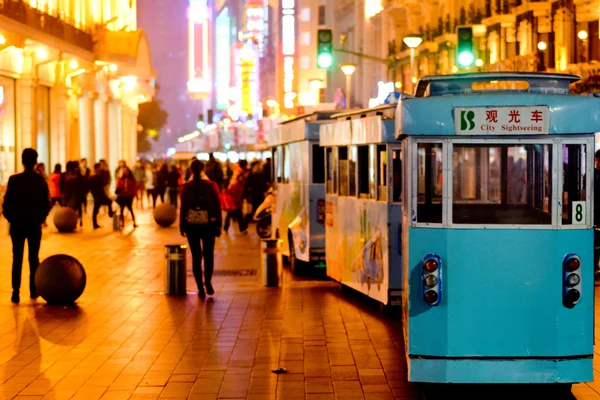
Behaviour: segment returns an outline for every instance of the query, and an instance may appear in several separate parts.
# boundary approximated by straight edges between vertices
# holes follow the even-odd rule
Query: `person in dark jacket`
[[[66,171],[64,175],[63,192],[63,207],[67,207],[71,208],[77,212],[79,217],[80,226],[82,226],[82,214],[83,216],[82,208],[85,197],[85,179],[80,172],[78,161],[71,161],[67,163]]]
[[[104,185],[104,175],[102,166],[97,162],[94,166],[94,175],[91,176],[90,181],[90,190],[94,200],[93,219],[93,225],[94,229],[100,228],[97,222],[97,216],[101,207],[104,206],[108,206],[109,217],[113,216],[112,204],[112,200],[107,196]]]
[[[42,235],[42,225],[50,211],[51,205],[48,186],[44,178],[34,171],[38,155],[34,149],[28,148],[22,152],[22,163],[25,169],[23,173],[13,175],[9,179],[3,205],[3,214],[10,224],[10,233],[13,249],[12,280],[12,294],[11,301],[19,304],[23,257],[25,240],[28,244],[30,271],[30,296],[33,300],[38,297],[34,281],[35,273],[39,264],[39,253]]]
[[[171,204],[176,208],[178,207],[179,188],[179,184],[180,174],[178,169],[176,165],[173,165],[168,173],[167,178],[167,182],[169,198]]]
[[[164,164],[158,167],[155,175],[156,179],[154,183],[155,189],[153,195],[153,203],[156,207],[156,201],[159,196],[162,204],[164,201],[164,196],[166,191],[167,185],[167,177],[169,172],[166,164]]]
[[[208,162],[206,164],[206,174],[210,180],[216,183],[220,190],[224,189],[223,188],[224,178],[223,169],[221,163],[215,158],[213,153],[210,153]]]
[[[182,236],[187,237],[192,256],[193,273],[198,287],[198,294],[201,299],[205,298],[205,287],[207,295],[214,295],[214,289],[211,281],[213,276],[215,238],[221,236],[222,217],[219,190],[215,182],[210,181],[204,172],[205,165],[202,161],[194,160],[191,166],[193,179],[183,186],[180,217],[180,229]],[[204,259],[204,283],[202,275],[202,259]]]
[[[124,213],[126,208],[130,210],[133,222],[133,227],[136,228],[137,226],[133,209],[133,199],[135,195],[136,183],[132,171],[126,166],[124,166],[120,176],[117,181],[117,203],[120,207],[120,211],[121,227],[124,227],[125,222]]]

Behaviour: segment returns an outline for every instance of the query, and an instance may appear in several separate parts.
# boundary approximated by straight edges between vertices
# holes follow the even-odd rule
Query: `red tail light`
[[[432,304],[436,303],[438,298],[438,294],[436,291],[430,290],[425,293],[424,298],[427,303]]]
[[[566,270],[569,272],[572,272],[576,270],[580,267],[580,263],[579,259],[574,257],[574,258],[569,259],[566,266]]]
[[[438,264],[436,260],[432,259],[429,259],[425,264],[425,270],[430,273],[436,271],[438,267]]]

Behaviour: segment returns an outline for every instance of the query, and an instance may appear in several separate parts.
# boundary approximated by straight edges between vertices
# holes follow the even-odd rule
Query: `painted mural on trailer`
[[[327,223],[326,259],[328,276],[385,304],[388,302],[389,272],[389,252],[387,210],[389,204],[370,200],[360,201],[354,197],[341,197],[328,195],[326,203]]]

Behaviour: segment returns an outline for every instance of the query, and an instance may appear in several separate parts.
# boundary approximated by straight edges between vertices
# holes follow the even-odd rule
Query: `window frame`
[[[397,145],[387,145],[387,196],[388,194],[387,204],[398,205],[406,203],[404,192],[405,193],[407,191],[405,187],[406,177],[406,151],[404,148],[403,144]],[[393,155],[396,150],[398,152],[400,159],[400,175],[401,179],[399,200],[395,201],[394,198],[393,176],[394,172],[394,168]]]
[[[319,146],[319,142],[314,141],[309,142],[310,148],[310,162],[311,166],[310,171],[310,185],[326,185],[327,181],[327,168],[326,151],[326,147]],[[323,182],[315,182],[315,172],[316,168],[315,161],[315,149],[323,151],[323,169],[322,173],[323,178]]]
[[[433,136],[431,137],[424,137],[414,138],[410,144],[410,151],[412,155],[412,160],[410,161],[411,169],[411,223],[413,227],[432,228],[448,228],[448,210],[449,206],[447,202],[448,194],[448,180],[452,178],[448,174],[448,152],[450,140]],[[442,189],[442,217],[441,222],[419,222],[417,209],[418,207],[418,148],[419,144],[442,144],[442,172],[443,176]]]
[[[370,151],[371,147],[368,143],[364,145],[357,145],[356,148],[356,176],[357,183],[356,188],[356,198],[363,200],[368,200],[372,199],[370,189],[370,170],[371,166],[370,162],[371,156]],[[366,185],[367,190],[365,194],[361,190],[361,183],[365,183],[361,179],[361,167],[364,168],[361,161],[361,149],[366,150],[366,160],[364,160],[366,164],[366,172],[365,177],[367,182]],[[361,197],[361,195],[365,195],[367,197]]]

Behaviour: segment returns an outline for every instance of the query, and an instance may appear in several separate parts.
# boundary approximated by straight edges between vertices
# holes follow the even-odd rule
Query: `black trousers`
[[[93,225],[94,227],[98,226],[97,222],[97,218],[99,211],[102,206],[107,206],[111,207],[112,203],[112,201],[107,197],[103,198],[105,199],[100,198],[96,199],[95,197],[94,199],[93,218]],[[113,214],[112,213],[110,209],[109,210],[109,215]]]
[[[10,234],[12,242],[13,250],[12,279],[12,289],[18,291],[21,285],[22,267],[23,261],[25,240],[28,244],[28,254],[30,269],[30,293],[36,293],[34,279],[36,271],[39,265],[39,252],[41,243],[42,233],[41,225],[31,227],[20,227],[11,225],[10,230]]]
[[[178,203],[179,189],[177,188],[169,188],[169,199],[171,204],[176,208],[178,207]]]
[[[244,232],[247,228],[247,222],[244,217],[241,209],[237,210],[229,211],[227,211],[225,220],[224,225],[224,231],[227,231],[230,225],[230,220],[234,220],[238,222],[240,232]]]
[[[214,258],[215,234],[203,229],[189,229],[186,234],[192,255],[192,264],[193,272],[199,291],[203,291],[202,260],[204,258],[204,283],[211,283],[214,267]]]

